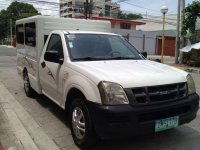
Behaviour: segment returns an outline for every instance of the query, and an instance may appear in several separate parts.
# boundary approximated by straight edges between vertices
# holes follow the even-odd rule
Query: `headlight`
[[[193,78],[192,77],[189,73],[187,76],[188,93],[189,95],[192,94],[196,92],[196,90]]]
[[[118,84],[110,82],[103,81],[99,83],[98,87],[100,92],[102,103],[105,105],[114,105],[125,104],[129,104],[129,102],[125,93],[122,87]]]

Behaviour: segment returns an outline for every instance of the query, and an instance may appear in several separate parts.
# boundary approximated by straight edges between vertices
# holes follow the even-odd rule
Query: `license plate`
[[[179,121],[179,117],[177,116],[173,117],[167,118],[166,119],[156,120],[155,125],[155,132],[160,132],[165,130],[174,128],[178,127]]]

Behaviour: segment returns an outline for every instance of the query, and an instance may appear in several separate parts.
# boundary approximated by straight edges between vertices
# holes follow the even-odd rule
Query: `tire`
[[[86,149],[90,147],[96,143],[97,139],[97,138],[93,129],[93,126],[91,118],[87,107],[83,99],[79,98],[75,98],[72,103],[70,111],[70,126],[73,139],[75,143],[78,147],[82,149]],[[86,125],[83,125],[84,124]]]
[[[27,71],[24,75],[24,90],[27,97],[33,97],[35,93],[32,87],[31,87],[28,75]]]

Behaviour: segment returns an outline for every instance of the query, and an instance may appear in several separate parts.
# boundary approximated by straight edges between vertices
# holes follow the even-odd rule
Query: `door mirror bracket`
[[[147,52],[143,51],[145,52],[141,52],[142,55],[146,58],[147,58]]]
[[[64,60],[64,58],[59,58],[58,61],[59,64],[63,64]]]

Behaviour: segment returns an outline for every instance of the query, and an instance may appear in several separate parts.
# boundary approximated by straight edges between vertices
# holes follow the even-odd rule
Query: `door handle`
[[[45,68],[46,64],[44,61],[41,63],[42,68]]]

